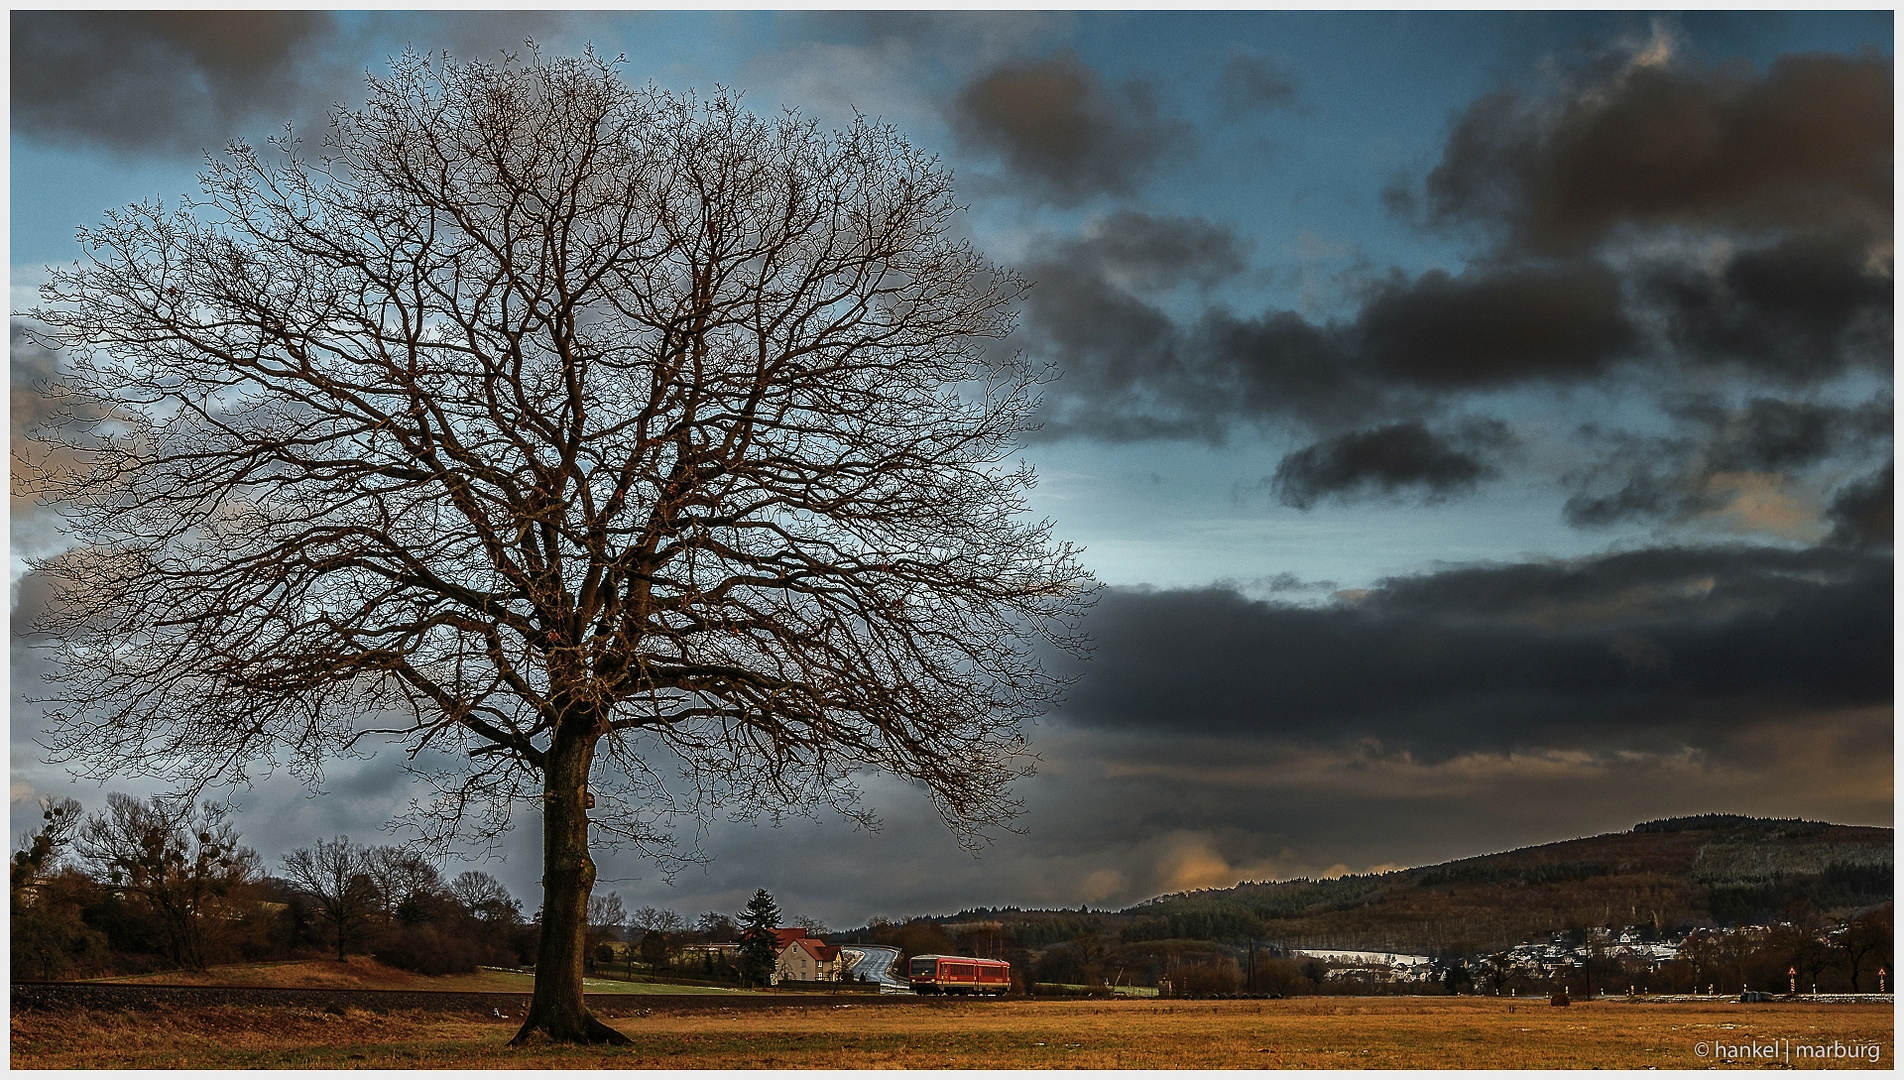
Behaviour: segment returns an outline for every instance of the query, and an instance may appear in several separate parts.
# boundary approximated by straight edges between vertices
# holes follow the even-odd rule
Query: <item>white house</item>
[[[784,936],[776,960],[774,982],[795,981],[805,982],[838,980],[844,969],[840,948],[795,931],[799,936]],[[777,930],[776,934],[789,935],[787,930]]]

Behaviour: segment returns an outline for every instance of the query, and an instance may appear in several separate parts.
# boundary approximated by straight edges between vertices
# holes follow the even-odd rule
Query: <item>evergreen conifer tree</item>
[[[740,963],[743,982],[749,985],[769,985],[776,962],[778,941],[775,931],[780,917],[779,909],[770,894],[765,889],[759,889],[740,916],[744,928],[740,938]]]

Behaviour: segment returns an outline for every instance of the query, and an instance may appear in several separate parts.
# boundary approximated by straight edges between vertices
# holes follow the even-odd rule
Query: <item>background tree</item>
[[[1838,946],[1842,951],[1851,992],[1858,993],[1876,987],[1875,970],[1880,967],[1895,971],[1891,966],[1893,940],[1891,903],[1857,914],[1838,938]]]
[[[458,874],[449,887],[452,896],[473,916],[481,920],[498,924],[519,922],[522,916],[520,906],[502,883],[489,874],[479,871],[465,871]]]
[[[636,911],[632,917],[633,924],[643,932],[638,947],[640,959],[652,972],[672,968],[680,934],[686,928],[682,916],[670,909],[656,909],[650,905]]]
[[[771,895],[764,888],[756,892],[740,915],[741,923],[739,960],[743,984],[757,986],[769,984],[776,965],[778,950],[778,937],[774,932],[779,923],[780,913]]]
[[[46,796],[39,801],[42,814],[40,828],[22,835],[20,849],[13,853],[10,862],[10,889],[15,908],[28,904],[39,880],[50,873],[80,827],[83,807],[76,801],[68,797]]]
[[[282,857],[281,863],[285,878],[313,901],[320,917],[334,929],[338,961],[346,961],[349,946],[367,933],[369,923],[381,906],[381,899],[371,878],[365,873],[366,853],[363,847],[341,835],[330,841],[319,839],[312,848],[299,848]]]
[[[1440,981],[1445,990],[1450,994],[1459,994],[1471,989],[1474,981],[1473,976],[1464,959],[1455,956],[1442,966]],[[1601,976],[1604,981],[1604,971]]]
[[[83,921],[83,911],[98,893],[94,882],[61,862],[82,822],[82,806],[72,798],[50,796],[41,798],[41,827],[23,835],[10,861],[10,968],[14,979],[59,979],[106,952],[106,938]]]
[[[902,958],[909,960],[912,956],[926,954],[955,954],[957,946],[937,923],[928,919],[914,918],[889,929],[890,938],[876,938],[875,940],[898,947]]]
[[[1515,975],[1515,967],[1511,954],[1505,950],[1497,950],[1486,957],[1486,986],[1498,997],[1509,988],[1510,981]]]
[[[441,875],[429,861],[418,852],[391,845],[379,845],[363,848],[360,859],[360,871],[369,881],[373,888],[379,921],[387,926],[398,920],[401,907],[422,903],[443,890]]]
[[[239,843],[239,833],[227,819],[228,809],[208,800],[195,806],[190,800],[155,797],[146,802],[120,793],[110,793],[106,812],[89,816],[74,844],[75,851],[93,865],[114,891],[134,899],[156,918],[162,929],[167,956],[176,966],[197,970],[207,967],[211,941],[235,913],[230,902],[238,888],[258,876],[257,854]]]
[[[500,882],[490,875],[479,871],[464,871],[451,882],[448,891],[468,920],[464,932],[483,945],[484,963],[501,966],[514,966],[534,962],[536,928],[525,922],[520,905]]]
[[[521,962],[512,945],[513,924],[491,922],[475,916],[438,882],[416,886],[397,904],[393,921],[376,936],[375,958],[381,963],[426,975],[474,972],[483,964],[512,966]]]
[[[61,863],[36,879],[30,892],[14,894],[10,908],[10,970],[16,980],[51,980],[107,973],[113,959],[110,938],[89,916],[99,915],[105,891],[92,878],[73,865]]]
[[[699,917],[694,926],[694,932],[705,943],[733,943],[739,941],[740,927],[735,921],[733,917],[723,912],[709,911]]]
[[[587,919],[588,932],[587,941],[588,954],[597,961],[607,958],[612,958],[613,950],[609,949],[605,958],[602,946],[623,941],[627,915],[618,893],[611,892],[606,895],[591,896],[588,906]]]
[[[581,991],[592,830],[665,855],[673,811],[782,812],[825,804],[870,824],[849,777],[876,768],[919,782],[964,841],[1016,813],[1007,784],[1027,769],[1020,726],[1058,692],[1033,645],[1078,649],[1074,623],[1091,585],[1071,551],[1026,517],[1030,467],[1006,463],[1029,422],[1039,370],[984,346],[1009,332],[1021,283],[956,239],[950,177],[893,130],[862,120],[833,133],[789,113],[762,120],[725,93],[705,99],[629,87],[595,57],[549,59],[533,53],[497,66],[403,56],[360,111],[339,111],[321,159],[287,137],[267,153],[237,144],[202,175],[202,195],[176,210],[134,204],[79,234],[88,261],[53,273],[32,316],[69,358],[57,409],[18,471],[62,512],[78,547],[36,565],[58,590],[37,627],[54,651],[54,756],[92,775],[160,774],[195,784],[239,780],[261,759],[316,778],[326,757],[376,735],[406,741],[452,825],[490,836],[525,802],[539,803],[545,864],[535,996],[519,1038],[622,1039],[587,1014]]]
[[[492,898],[500,901],[511,899],[505,887],[491,875],[480,871],[464,871],[449,882],[448,889],[452,896],[470,913],[477,914],[488,906]]]

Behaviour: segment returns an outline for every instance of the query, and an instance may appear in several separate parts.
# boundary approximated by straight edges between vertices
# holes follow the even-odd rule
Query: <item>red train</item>
[[[908,967],[909,981],[917,994],[1004,996],[1011,986],[1010,965],[1003,961],[970,957],[935,955],[920,955],[912,958]]]

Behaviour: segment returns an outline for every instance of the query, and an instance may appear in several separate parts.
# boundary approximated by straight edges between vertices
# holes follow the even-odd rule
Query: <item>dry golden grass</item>
[[[1713,1064],[1694,1055],[1694,1043],[1711,1040],[1878,1043],[1885,1069],[1892,1061],[1893,1012],[1887,1006],[1598,1003],[1566,1009],[1485,999],[1407,998],[1307,999],[1266,1002],[1009,1002],[796,1007],[722,1012],[664,1012],[609,1020],[636,1040],[627,1048],[507,1047],[514,1023],[416,1013],[379,1015],[352,1009],[340,1015],[293,1008],[212,1007],[163,1013],[14,1014],[11,1062],[15,1068],[509,1068],[530,1067],[697,1068],[1507,1068],[1687,1068]]]
[[[307,960],[214,966],[203,971],[178,970],[100,980],[108,982],[134,984],[255,986],[260,987],[302,987],[335,989],[468,990],[517,989],[516,985],[490,986],[496,973],[482,972],[472,976],[426,977],[384,965],[367,956],[354,956],[345,961]],[[476,985],[451,985],[455,981],[471,982]]]

